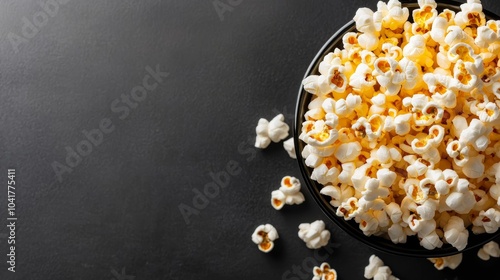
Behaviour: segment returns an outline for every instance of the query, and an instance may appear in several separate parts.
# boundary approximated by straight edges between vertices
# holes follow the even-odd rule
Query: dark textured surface
[[[46,1],[0,1],[0,95],[2,99],[0,106],[0,174],[6,174],[6,168],[17,168],[17,198],[16,273],[8,272],[6,262],[7,186],[0,188],[0,279],[256,279],[311,279],[311,271],[301,269],[321,259],[326,252],[309,250],[297,236],[298,224],[323,219],[332,233],[333,251],[326,260],[339,272],[339,279],[363,279],[363,271],[371,254],[378,254],[400,279],[470,279],[474,276],[496,273],[500,259],[479,260],[474,252],[466,253],[458,269],[437,271],[428,260],[392,256],[374,251],[343,233],[327,220],[305,189],[306,203],[276,211],[269,204],[270,192],[277,188],[283,175],[300,176],[297,163],[288,156],[279,142],[262,151],[252,148],[256,123],[260,117],[271,118],[281,111],[291,127],[298,88],[309,63],[326,40],[362,6],[375,7],[377,1],[301,0],[273,1],[220,1],[234,5],[220,17],[211,1],[96,1],[72,1],[58,5],[59,9],[44,25],[14,48],[8,33],[23,36],[24,17],[31,22]],[[54,162],[65,163],[66,147],[76,148],[85,138],[83,132],[98,128],[101,122],[108,119],[114,129],[59,181],[52,168]],[[235,164],[239,167],[224,188],[186,222],[179,210],[181,203],[192,206],[195,192],[213,181],[210,174],[220,172]],[[158,66],[169,75],[126,115],[112,106],[135,87],[142,84],[149,65],[153,69]],[[256,225],[273,223],[280,235],[271,254],[262,254],[249,239]],[[500,7],[492,0],[483,0],[484,7],[500,15]]]

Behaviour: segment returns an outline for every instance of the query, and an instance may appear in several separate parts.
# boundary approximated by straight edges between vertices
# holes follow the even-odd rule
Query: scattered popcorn
[[[306,164],[312,170],[310,178],[322,185],[320,193],[330,198],[330,204],[336,208],[336,215],[357,222],[365,235],[383,236],[395,243],[406,243],[408,235],[417,238],[421,246],[430,250],[446,245],[453,246],[459,252],[466,248],[470,232],[477,234],[496,232],[500,227],[500,21],[486,18],[479,0],[468,0],[457,12],[447,9],[439,10],[435,0],[418,0],[418,7],[410,12],[398,0],[378,1],[376,12],[366,8],[359,8],[353,18],[357,31],[347,33],[342,37],[343,46],[326,55],[320,63],[318,72],[305,78],[302,83],[305,90],[313,95],[305,114],[299,139],[306,144],[301,152]],[[460,262],[456,258],[435,260],[436,267],[452,267]],[[275,193],[276,202],[283,201],[283,195]]]
[[[291,138],[283,142],[283,146],[285,150],[286,150],[288,154],[291,158],[296,159],[296,154],[295,149],[294,142],[293,138]]]
[[[317,249],[326,246],[330,238],[330,233],[326,228],[325,230],[325,225],[323,221],[317,220],[310,224],[308,223],[301,223],[299,226],[299,230],[298,234],[299,238],[303,240],[306,244],[307,248],[312,249]]]
[[[383,280],[381,279],[393,280],[397,280],[400,279],[392,275],[392,271],[391,270],[388,266],[384,266],[383,262],[380,258],[375,255],[371,255],[369,259],[369,263],[365,268],[364,273],[364,277],[367,279],[377,279]]]
[[[313,269],[313,280],[337,280],[338,276],[336,270],[332,268],[331,267],[328,263],[324,262],[319,266],[321,267],[315,266]]]
[[[500,248],[498,243],[494,241],[490,241],[484,245],[479,249],[477,254],[479,258],[485,261],[489,260],[491,256],[496,258],[500,257]]]
[[[255,147],[262,149],[267,148],[271,141],[276,143],[284,139],[288,136],[289,130],[289,126],[284,122],[284,118],[283,114],[276,115],[270,122],[263,118],[259,119],[258,124],[256,128],[256,138]]]
[[[451,269],[455,269],[459,266],[461,262],[463,257],[462,253],[444,257],[430,258],[427,259],[433,263],[434,263],[434,267],[439,270],[442,270],[447,267]]]
[[[256,244],[258,245],[259,250],[260,250],[265,253],[267,253],[271,251],[274,247],[274,240],[278,239],[279,237],[276,229],[270,224],[266,224],[264,225],[260,225],[257,227],[252,235],[252,241]]]
[[[300,193],[301,185],[299,179],[291,176],[284,176],[281,181],[281,185],[279,189],[272,192],[271,195],[271,203],[273,207],[277,210],[281,210],[285,204],[291,205],[296,204],[300,204],[304,202],[305,198],[301,192]]]

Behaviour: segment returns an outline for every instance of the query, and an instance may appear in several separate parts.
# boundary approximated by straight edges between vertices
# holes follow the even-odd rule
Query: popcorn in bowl
[[[384,236],[395,244],[406,243],[409,237],[417,238],[423,248],[431,250],[448,244],[460,252],[468,246],[469,234],[496,233],[500,225],[500,80],[500,21],[486,19],[479,0],[469,0],[456,12],[449,9],[437,10],[438,4],[433,0],[418,0],[418,7],[411,12],[397,0],[391,0],[386,3],[379,1],[375,12],[367,8],[359,8],[354,17],[356,32],[346,32],[342,38],[343,46],[323,56],[316,73],[306,76],[302,82],[303,88],[312,96],[304,114],[298,137],[305,144],[300,152],[306,166],[312,170],[310,178],[321,185],[320,193],[329,199],[338,217],[356,222],[365,236]]]

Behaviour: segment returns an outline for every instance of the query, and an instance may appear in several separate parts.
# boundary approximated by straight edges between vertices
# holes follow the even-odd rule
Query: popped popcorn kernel
[[[290,176],[284,176],[281,181],[281,185],[279,189],[275,190],[271,193],[271,205],[277,210],[281,210],[285,204],[291,205],[304,203],[305,199],[304,195],[300,192],[301,186],[300,182],[297,178]]]
[[[263,118],[259,119],[258,124],[256,128],[256,138],[255,147],[262,149],[267,148],[271,141],[276,143],[284,139],[288,136],[289,130],[289,126],[284,122],[284,118],[283,114],[279,114],[269,121]]]
[[[328,263],[324,262],[319,266],[320,267],[316,266],[313,268],[313,280],[336,280],[338,279],[338,275],[335,269],[332,268]]]
[[[427,259],[433,263],[434,263],[434,267],[438,270],[442,270],[447,267],[451,269],[455,269],[459,266],[461,262],[463,257],[462,253],[458,253],[460,254],[457,254],[445,257],[429,258]]]
[[[418,7],[410,11],[397,0],[378,1],[376,11],[365,8],[359,8],[353,18],[356,30],[342,35],[343,46],[327,54],[320,63],[318,72],[305,78],[302,82],[304,89],[312,95],[305,114],[299,139],[306,144],[301,152],[306,164],[312,170],[310,178],[321,185],[320,193],[328,198],[337,216],[347,220],[354,220],[365,235],[383,236],[395,243],[405,243],[408,238],[417,238],[421,246],[429,250],[447,245],[455,248],[459,252],[465,249],[470,234],[495,233],[500,227],[500,21],[491,19],[486,16],[479,0],[469,0],[460,6],[460,10],[439,9],[435,0],[418,0]],[[432,259],[437,269],[457,267],[461,260],[461,254],[450,258]],[[377,277],[386,279],[390,274],[384,273]],[[278,202],[283,199],[279,193],[275,193]]]
[[[489,260],[492,257],[496,258],[500,257],[500,248],[498,243],[494,241],[490,241],[484,245],[479,249],[477,254],[479,258],[485,261]]]
[[[298,234],[299,238],[303,240],[306,244],[307,248],[312,249],[316,249],[326,246],[330,238],[330,233],[325,227],[325,223],[321,220],[317,220],[312,223],[301,223],[299,226],[299,230]]]
[[[371,255],[369,259],[369,263],[365,268],[364,273],[364,277],[367,279],[383,279],[394,280],[398,280],[400,279],[392,275],[392,273],[391,269],[387,266],[385,266],[383,262],[379,257],[375,255]]]
[[[252,241],[256,244],[258,245],[259,250],[265,253],[267,253],[271,251],[274,247],[274,241],[279,238],[279,236],[277,230],[270,224],[266,224],[264,225],[259,225],[254,231],[252,235]]]

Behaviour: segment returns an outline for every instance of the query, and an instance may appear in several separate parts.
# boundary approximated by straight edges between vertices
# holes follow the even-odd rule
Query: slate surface
[[[0,195],[0,241],[1,279],[137,279],[311,279],[311,266],[326,258],[343,279],[363,279],[363,271],[371,254],[378,254],[400,279],[466,279],[497,272],[500,259],[481,261],[474,252],[466,253],[459,269],[437,271],[428,260],[394,256],[374,251],[343,233],[330,223],[305,189],[306,203],[276,211],[270,206],[269,197],[284,175],[300,176],[297,162],[287,156],[280,142],[263,151],[252,148],[255,125],[260,117],[270,118],[282,112],[291,127],[298,88],[309,63],[326,40],[362,6],[375,7],[377,1],[299,0],[276,1],[220,0],[230,8],[219,14],[212,1],[138,1],[126,0],[52,1],[5,0],[0,2],[0,117],[0,171],[3,177]],[[7,271],[7,168],[16,168],[16,273]],[[323,219],[332,233],[332,248],[315,251],[308,249],[297,236],[298,224]],[[182,204],[193,207],[193,198],[225,170],[230,173],[225,187],[214,193],[199,211],[185,219],[178,208]],[[277,228],[280,236],[272,253],[263,255],[249,239],[255,226],[269,222]],[[484,7],[500,15],[500,7],[492,0],[483,0]],[[80,151],[84,156],[75,156],[74,151]],[[88,142],[87,133],[95,143]],[[141,84],[149,88],[144,93]]]

